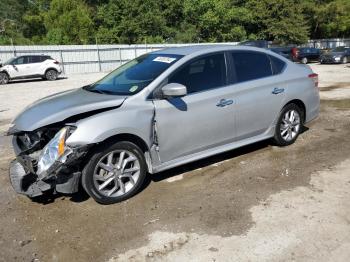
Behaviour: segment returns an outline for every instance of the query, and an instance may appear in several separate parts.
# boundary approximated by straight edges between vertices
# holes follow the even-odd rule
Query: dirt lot
[[[321,96],[321,114],[299,138],[295,144],[286,148],[273,147],[266,141],[152,176],[150,184],[139,194],[126,202],[109,206],[99,205],[82,193],[71,196],[58,196],[54,198],[43,198],[33,201],[23,196],[16,195],[10,186],[7,173],[10,160],[14,157],[11,147],[10,138],[0,135],[0,261],[164,261],[349,261],[350,251],[350,68],[343,65],[312,65],[314,71],[320,74]],[[74,75],[56,82],[34,81],[14,83],[0,87],[0,128],[1,134],[7,129],[11,119],[28,104],[37,99],[52,93],[80,86],[100,78],[102,74]]]

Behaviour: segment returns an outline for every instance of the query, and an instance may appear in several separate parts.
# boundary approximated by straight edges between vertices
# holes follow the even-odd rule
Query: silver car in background
[[[272,52],[260,48],[226,45],[205,45],[164,49],[143,55],[123,65],[96,83],[77,89],[60,93],[41,99],[28,107],[16,117],[8,133],[13,136],[13,146],[17,157],[10,165],[10,179],[13,187],[17,192],[33,197],[49,192],[77,193],[80,183],[91,197],[101,204],[115,203],[129,198],[139,191],[148,174],[157,173],[190,162],[270,138],[279,146],[291,145],[301,132],[304,124],[316,118],[319,113],[318,77],[308,66],[295,64]]]

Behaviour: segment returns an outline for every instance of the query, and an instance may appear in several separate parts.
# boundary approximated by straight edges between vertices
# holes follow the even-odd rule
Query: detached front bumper
[[[9,174],[10,180],[13,188],[17,193],[26,195],[30,197],[34,197],[42,195],[46,192],[54,188],[57,192],[70,194],[78,191],[81,172],[76,172],[68,174],[60,174],[53,176],[51,176],[47,179],[39,180],[36,174],[28,172],[26,172],[25,167],[17,160],[13,160],[10,165]]]

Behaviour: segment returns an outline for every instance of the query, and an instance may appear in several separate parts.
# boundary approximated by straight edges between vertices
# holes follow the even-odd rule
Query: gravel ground
[[[0,261],[209,261],[348,261],[350,254],[350,68],[343,65],[310,65],[320,75],[321,97],[321,113],[319,118],[311,123],[295,144],[286,148],[273,147],[267,142],[262,142],[151,176],[151,181],[142,192],[126,202],[110,206],[100,206],[82,192],[71,196],[59,196],[32,200],[14,193],[10,186],[7,174],[10,160],[14,158],[9,137],[0,136]],[[5,131],[13,117],[26,106],[35,100],[53,93],[91,83],[104,74],[73,75],[55,82],[37,81],[25,81],[0,87],[0,132]]]

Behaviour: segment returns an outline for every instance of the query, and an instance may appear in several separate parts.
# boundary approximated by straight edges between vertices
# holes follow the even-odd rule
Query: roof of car
[[[186,56],[187,55],[202,51],[209,51],[207,52],[214,51],[227,50],[227,49],[231,50],[238,49],[242,50],[243,49],[255,51],[261,51],[266,49],[247,46],[241,46],[229,44],[214,44],[212,45],[194,45],[177,47],[173,47],[167,48],[153,52],[153,53],[160,54],[165,54],[182,55]]]

